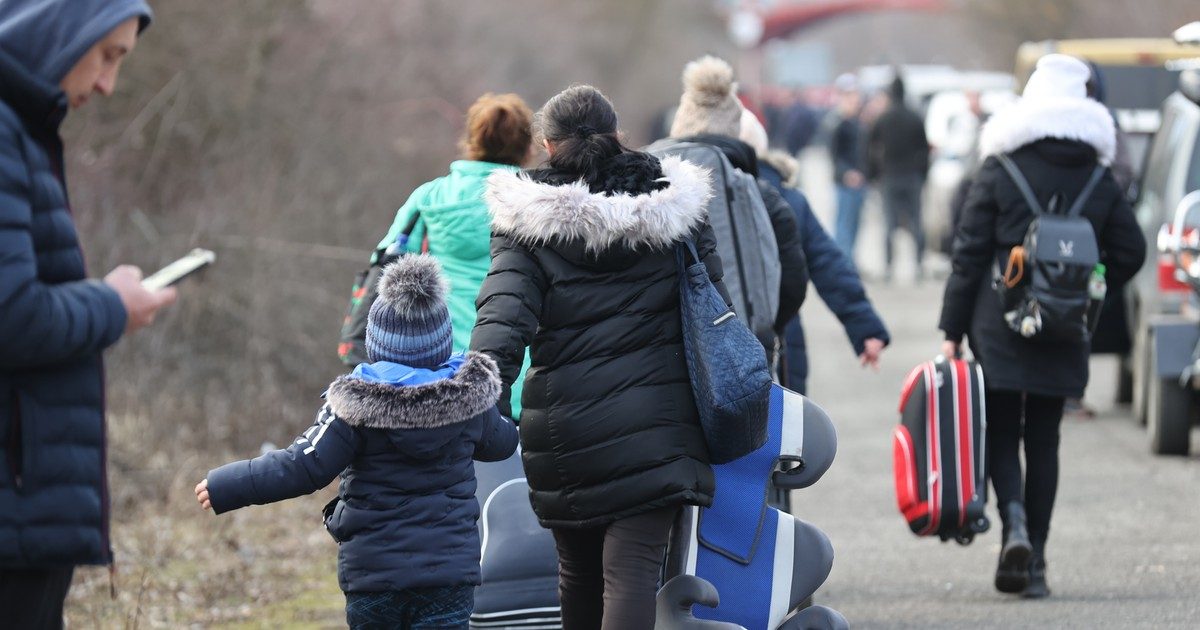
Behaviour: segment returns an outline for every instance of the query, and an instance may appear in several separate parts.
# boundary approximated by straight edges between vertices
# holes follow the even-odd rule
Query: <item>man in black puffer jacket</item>
[[[802,236],[792,208],[773,185],[759,176],[757,155],[752,147],[739,139],[744,109],[734,94],[733,70],[726,61],[711,56],[707,56],[687,64],[683,74],[684,91],[671,130],[671,138],[678,141],[705,144],[718,148],[734,167],[756,179],[759,191],[770,218],[777,246],[781,272],[779,303],[774,326],[777,335],[781,337],[789,321],[798,313],[806,294],[809,277]]]

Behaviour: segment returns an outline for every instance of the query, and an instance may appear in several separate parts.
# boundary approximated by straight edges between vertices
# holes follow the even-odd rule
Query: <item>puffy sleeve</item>
[[[1002,169],[995,157],[989,157],[981,166],[968,190],[962,213],[955,236],[952,254],[952,271],[945,290],[939,326],[949,340],[960,341],[969,329],[980,284],[984,279],[994,259],[996,246],[995,238],[997,217],[999,210],[995,196],[995,182]]]
[[[82,280],[48,285],[39,280],[31,227],[32,210],[30,185],[19,139],[11,129],[0,136],[0,369],[27,369],[67,362],[80,357],[96,354],[117,341],[124,332],[127,314],[117,292],[99,280]]]
[[[491,243],[491,265],[476,301],[477,315],[470,346],[471,350],[486,353],[495,360],[499,368],[502,385],[499,407],[504,416],[511,417],[511,388],[521,369],[526,350],[538,328],[547,287],[546,277],[534,255],[530,250],[504,235],[493,235]]]

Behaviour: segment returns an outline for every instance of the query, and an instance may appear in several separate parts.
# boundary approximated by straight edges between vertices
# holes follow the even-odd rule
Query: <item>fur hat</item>
[[[671,137],[679,138],[704,133],[738,137],[741,127],[742,106],[736,96],[733,68],[725,61],[713,56],[705,56],[686,65],[683,74],[684,91],[672,124],[670,133]]]
[[[372,362],[385,361],[421,368],[436,368],[447,360],[452,352],[452,330],[445,298],[448,288],[437,260],[427,255],[408,255],[385,267],[378,284],[378,296],[369,310],[366,334],[366,345],[368,357]]]

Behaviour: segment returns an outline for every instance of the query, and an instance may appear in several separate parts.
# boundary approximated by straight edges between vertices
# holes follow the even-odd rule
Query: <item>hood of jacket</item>
[[[24,1],[14,0],[0,3],[0,48],[40,81],[56,86],[82,56],[96,43],[118,25],[132,17],[138,17],[140,21],[139,32],[148,26],[152,18],[152,12],[145,0],[40,0]]]
[[[454,355],[438,369],[428,370],[387,362],[360,365],[351,374],[340,376],[331,383],[326,395],[328,405],[335,414],[349,425],[356,427],[399,430],[416,429],[437,429],[464,422],[486,411],[497,403],[500,393],[500,380],[497,366],[491,358],[479,353],[469,352]]]
[[[1116,152],[1115,124],[1110,113],[1104,105],[1091,99],[1070,97],[1049,97],[1034,99],[1022,99],[1015,104],[992,115],[984,125],[980,137],[980,152],[982,157],[1011,152],[1023,146],[1045,139],[1067,140],[1085,143],[1094,149],[1100,162],[1105,165],[1111,165]]]
[[[583,180],[558,185],[535,180],[526,173],[498,171],[489,176],[486,198],[494,230],[526,245],[539,245],[551,242],[581,242],[587,252],[600,252],[618,245],[632,251],[644,248],[662,249],[691,234],[707,217],[707,202],[711,195],[710,175],[706,170],[676,157],[667,157],[660,162],[666,187],[642,194],[592,192]]]
[[[758,157],[753,147],[739,139],[723,135],[705,133],[677,139],[682,142],[692,142],[710,145],[722,151],[734,167],[756,178],[758,177]]]
[[[783,151],[772,150],[761,156],[759,160],[760,175],[764,177],[768,176],[768,169],[774,172],[782,185],[792,187],[799,187],[798,177],[800,173],[800,164],[795,158]]]

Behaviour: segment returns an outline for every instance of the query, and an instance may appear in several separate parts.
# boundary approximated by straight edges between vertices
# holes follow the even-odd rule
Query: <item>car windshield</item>
[[[1101,67],[1105,83],[1106,103],[1109,107],[1117,109],[1158,109],[1166,97],[1177,89],[1179,72],[1156,66],[1124,66],[1112,65]]]

